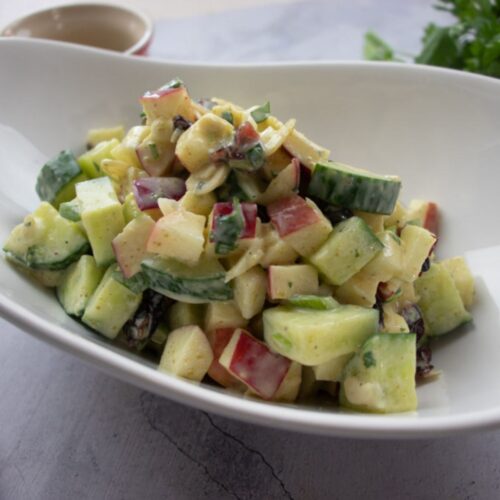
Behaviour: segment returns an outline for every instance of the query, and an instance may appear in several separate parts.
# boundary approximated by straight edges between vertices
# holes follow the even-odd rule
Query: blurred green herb
[[[448,26],[438,26],[430,22],[425,29],[422,41],[422,50],[414,59],[415,63],[459,69],[494,77],[500,78],[500,0],[438,0],[435,8],[449,13],[455,17],[455,23]],[[384,61],[401,61],[401,54],[394,50],[386,42],[373,32],[367,32],[365,36],[364,57],[369,60]]]

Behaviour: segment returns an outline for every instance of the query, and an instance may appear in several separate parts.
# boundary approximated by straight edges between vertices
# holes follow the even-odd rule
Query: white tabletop
[[[364,498],[369,499],[500,499],[500,432],[421,441],[361,441],[316,437],[269,429],[229,420],[176,404],[111,378],[72,357],[38,341],[1,320],[2,343],[0,362],[0,499],[8,499],[218,499],[282,499]],[[202,2],[202,9],[195,9],[195,0],[183,0],[173,16],[159,0],[145,2],[157,21],[157,35],[151,50],[152,55],[179,59],[218,60],[324,59],[329,58],[360,59],[362,33],[371,26],[400,48],[408,51],[417,50],[422,27],[429,18],[443,19],[430,8],[431,1],[369,0],[295,3],[287,2],[244,1],[244,10],[227,10],[230,1]],[[0,24],[46,1],[26,0],[14,3],[1,2]]]

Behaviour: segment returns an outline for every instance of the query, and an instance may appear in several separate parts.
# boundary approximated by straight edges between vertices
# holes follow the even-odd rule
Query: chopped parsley
[[[371,351],[368,351],[363,354],[363,362],[365,367],[368,368],[375,366],[376,366],[376,361]]]

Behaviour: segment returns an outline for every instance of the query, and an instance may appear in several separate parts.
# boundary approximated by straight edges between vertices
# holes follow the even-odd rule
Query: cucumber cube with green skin
[[[123,229],[125,225],[125,220],[123,214],[122,207],[118,200],[110,179],[107,177],[103,177],[80,183],[76,186],[77,196],[81,206],[81,219],[91,245],[94,256],[98,265],[103,266],[108,265],[116,259],[112,247],[112,241]]]
[[[368,338],[361,348],[347,364],[343,372],[339,399],[341,406],[362,412],[383,413],[414,411],[417,406],[417,399],[415,382],[416,360],[416,334],[384,333],[379,333]]]
[[[383,245],[366,223],[360,217],[352,217],[336,225],[325,243],[313,254],[309,257],[309,261],[317,268],[332,285],[341,285],[359,271],[383,249]]]
[[[355,352],[369,336],[376,332],[378,328],[378,314],[377,310],[350,305],[341,305],[331,310],[318,310],[280,306],[265,310],[263,314],[264,332],[265,341],[275,351],[306,366],[316,366],[343,355]]]
[[[82,319],[84,323],[101,334],[110,339],[114,339],[119,333],[126,322],[134,315],[142,300],[142,293],[136,294],[113,278],[113,272],[117,269],[117,265],[111,265],[106,272],[87,304]]]
[[[4,252],[19,264],[32,269],[58,271],[67,267],[89,251],[89,244],[77,223],[72,222],[62,217],[54,207],[47,202],[42,202],[38,208],[31,214],[25,217],[24,221],[13,229],[3,248]]]
[[[99,177],[103,175],[100,165],[103,159],[112,159],[113,157],[111,151],[120,144],[119,140],[115,138],[111,139],[111,140],[98,143],[95,147],[78,157],[77,161],[83,172],[91,179]]]
[[[472,316],[465,308],[461,296],[449,271],[441,263],[433,263],[428,271],[424,272],[414,283],[416,293],[420,297],[418,304],[422,312],[426,329],[426,334],[430,336],[438,336],[449,332],[461,325],[472,320]]]
[[[79,317],[83,314],[86,305],[91,296],[94,292],[102,278],[105,269],[98,267],[93,257],[89,255],[83,255],[79,260],[66,270],[61,282],[56,291],[59,301],[67,314]]]
[[[225,301],[233,299],[233,290],[229,284],[224,282],[226,274],[224,269],[218,260],[209,258],[203,255],[195,266],[190,266],[173,259],[160,257],[146,258],[142,263],[142,270],[149,281],[150,287],[156,291],[176,300],[193,303],[204,303],[214,301]]]
[[[339,306],[339,304],[334,298],[329,296],[307,295],[297,295],[292,296],[286,300],[285,304],[293,307],[309,309],[316,310],[328,310],[333,309]]]
[[[316,163],[308,190],[310,196],[315,196],[331,204],[355,210],[388,215],[392,213],[398,197],[401,186],[400,177],[378,175],[365,170],[359,169],[340,163],[331,161]]]
[[[47,162],[42,168],[37,178],[36,187],[36,192],[41,200],[49,202],[57,209],[61,203],[68,201],[74,198],[75,194],[75,184],[82,181],[86,180],[87,176],[83,172],[72,152],[68,150],[64,150],[55,157]]]
[[[81,210],[80,203],[78,198],[73,198],[75,199],[65,202],[61,203],[59,206],[59,212],[61,216],[65,218],[74,222],[79,222],[81,219]]]

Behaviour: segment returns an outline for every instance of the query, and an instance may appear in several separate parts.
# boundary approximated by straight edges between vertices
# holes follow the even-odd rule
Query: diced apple
[[[194,121],[196,118],[187,90],[184,86],[161,88],[155,91],[146,92],[140,100],[147,118],[147,123],[152,123],[156,118],[172,119],[178,114],[190,121]]]
[[[343,370],[348,361],[352,358],[353,354],[349,353],[344,355],[339,356],[319,365],[314,366],[313,369],[315,376],[315,380],[321,381],[340,382],[341,380]]]
[[[301,172],[300,162],[295,158],[293,158],[290,164],[275,177],[269,184],[266,190],[257,200],[260,205],[267,205],[279,200],[293,195],[298,189],[300,181],[300,170]]]
[[[115,146],[111,151],[112,158],[126,163],[137,168],[142,168],[137,155],[136,150],[139,145],[150,132],[150,126],[133,126],[128,132],[122,142]]]
[[[143,169],[152,177],[157,177],[166,175],[173,160],[175,155],[175,144],[170,141],[174,128],[172,120],[168,120],[161,118],[154,120],[151,126],[151,133],[140,143],[136,149],[137,156]]]
[[[144,210],[154,209],[159,207],[158,202],[158,198],[165,198],[178,200],[183,196],[186,191],[185,183],[183,179],[175,177],[144,177],[133,182],[132,189],[139,209]]]
[[[221,148],[227,147],[232,142],[234,130],[233,126],[225,120],[211,113],[208,113],[203,116],[181,135],[176,145],[176,155],[186,169],[193,173],[205,167],[211,163],[211,153]]]
[[[403,244],[400,238],[392,231],[385,231],[376,235],[384,246],[382,250],[362,269],[364,275],[380,282],[386,282],[392,279],[396,276],[400,274],[403,263]]]
[[[225,282],[229,282],[241,275],[259,263],[264,255],[263,248],[263,243],[261,238],[255,238],[247,240],[250,243],[244,252],[241,256],[234,256],[227,258],[231,267],[229,269],[226,273]]]
[[[292,361],[287,374],[280,385],[273,398],[274,401],[287,402],[291,403],[297,399],[301,385],[302,379],[302,366],[299,362]]]
[[[271,300],[287,299],[294,295],[314,295],[318,293],[319,283],[318,272],[313,266],[305,264],[296,264],[298,265],[280,266],[273,265],[268,268],[268,295]]]
[[[408,211],[407,220],[423,227],[433,234],[437,236],[439,228],[439,213],[437,204],[433,202],[415,199],[411,201],[408,207]]]
[[[272,399],[290,369],[291,361],[284,357],[271,351],[266,344],[257,340],[250,333],[238,328],[234,333],[219,359],[220,364],[224,367],[234,376],[264,399]]]
[[[270,204],[267,208],[272,223],[277,230],[280,236],[296,250],[302,256],[307,257],[316,251],[326,240],[332,229],[330,222],[323,216],[321,212],[312,201],[303,199],[297,194]]]
[[[167,319],[169,330],[174,330],[185,326],[194,325],[201,327],[203,327],[204,317],[204,304],[193,304],[185,302],[176,302],[167,310]]]
[[[299,256],[297,252],[282,238],[281,238],[270,222],[262,225],[262,233],[264,254],[259,264],[264,268],[267,268],[271,265],[282,265],[293,264]]]
[[[266,208],[272,223],[281,237],[285,237],[303,228],[318,222],[319,216],[312,208],[308,206],[303,198],[297,195],[292,196],[279,200],[271,204]]]
[[[232,337],[235,330],[234,328],[222,328],[213,330],[207,334],[211,346],[213,351],[214,357],[207,374],[216,382],[222,386],[228,388],[240,388],[245,386],[237,379],[224,367],[220,364],[219,359],[222,353]]]
[[[141,214],[126,225],[122,232],[113,239],[112,244],[113,249],[116,259],[125,278],[130,278],[141,270],[141,263],[146,253],[147,242],[156,222],[147,215]]]
[[[370,308],[376,303],[376,295],[379,283],[378,279],[364,272],[364,268],[353,276],[336,289],[335,296],[342,304],[352,304]]]
[[[407,282],[412,282],[417,278],[421,271],[424,262],[430,254],[436,242],[436,237],[424,227],[408,224],[403,229],[400,237],[403,247],[403,261],[402,268],[398,277]]]
[[[217,201],[216,196],[212,192],[198,195],[192,191],[187,191],[184,195],[180,200],[180,206],[186,210],[194,213],[200,215],[208,216],[211,212],[214,205]]]
[[[406,222],[407,218],[407,211],[401,202],[399,202],[398,200],[392,213],[384,219],[384,224],[385,228],[402,228]]]
[[[268,181],[272,180],[283,170],[291,164],[292,156],[283,148],[279,148],[273,155],[266,157],[266,163],[262,168],[262,172]]]
[[[235,278],[233,287],[234,293],[234,299],[240,311],[243,318],[250,319],[263,309],[266,296],[267,276],[265,271],[259,266],[254,266],[246,272]]]
[[[409,332],[409,328],[403,316],[397,313],[395,307],[397,306],[393,303],[389,303],[382,306],[383,310],[383,324],[380,331],[390,333],[405,333]]]
[[[242,315],[237,305],[232,301],[225,302],[212,302],[207,305],[205,315],[204,328],[207,333],[217,329],[223,328],[232,327],[233,329],[246,326],[248,322]]]
[[[384,229],[384,222],[387,217],[386,215],[376,214],[360,211],[355,211],[354,214],[364,220],[367,224],[372,230],[376,234],[382,232]]]
[[[147,251],[165,257],[170,257],[188,264],[196,264],[201,256],[205,242],[204,231],[206,217],[182,210],[178,210],[162,217],[155,224],[147,243]]]
[[[211,346],[204,332],[197,326],[192,325],[180,328],[169,333],[167,340],[160,362],[158,370],[194,381],[201,381],[206,374],[214,358]]]

